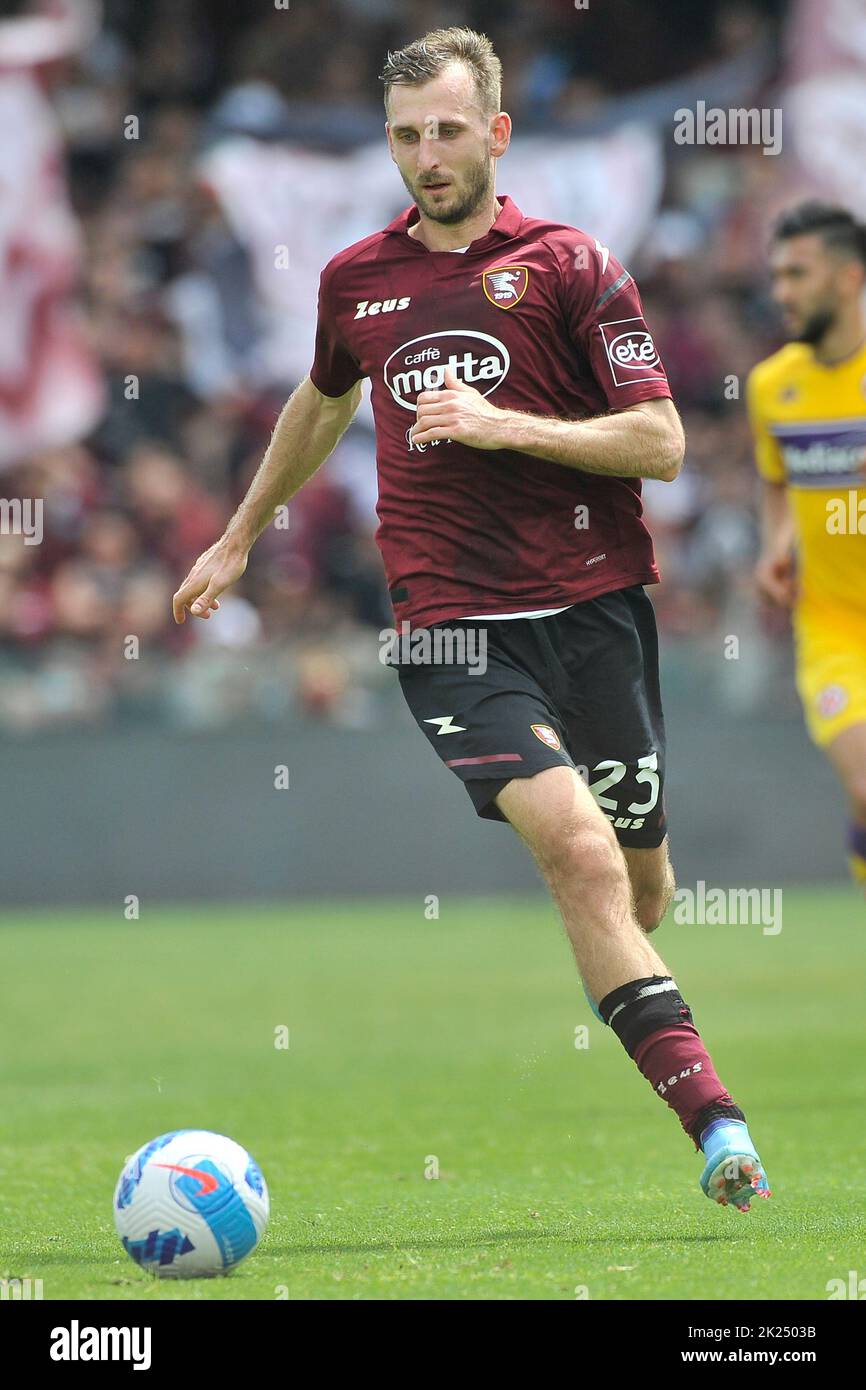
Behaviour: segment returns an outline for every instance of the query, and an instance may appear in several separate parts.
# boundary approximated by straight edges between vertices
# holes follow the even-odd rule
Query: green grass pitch
[[[702,1163],[667,1107],[637,1073],[614,1036],[591,1017],[554,912],[543,900],[441,900],[438,920],[426,919],[424,901],[255,907],[144,908],[137,923],[116,912],[8,914],[0,922],[0,1277],[42,1279],[44,1299],[675,1299],[825,1300],[828,1280],[866,1274],[863,989],[866,937],[862,898],[843,889],[784,892],[782,932],[765,936],[759,926],[663,926],[654,939],[684,992],[723,1079],[746,1111],[775,1193],[746,1216],[708,1203],[696,1185]],[[266,1172],[272,1199],[271,1223],[258,1250],[228,1278],[159,1284],[128,1260],[113,1231],[111,1196],[124,1156],[164,1130],[200,1126],[228,1133],[248,1147]],[[280,1026],[289,1028],[289,1049],[273,1045]]]

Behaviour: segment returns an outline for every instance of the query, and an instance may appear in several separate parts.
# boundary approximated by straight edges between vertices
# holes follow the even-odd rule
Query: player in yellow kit
[[[775,225],[771,258],[775,301],[780,305],[793,341],[752,369],[746,391],[758,467],[762,480],[762,549],[756,573],[759,588],[771,601],[793,609],[797,656],[797,683],[811,737],[824,749],[844,785],[850,808],[849,860],[854,878],[866,886],[866,307],[866,228],[842,208],[809,201],[784,214]]]

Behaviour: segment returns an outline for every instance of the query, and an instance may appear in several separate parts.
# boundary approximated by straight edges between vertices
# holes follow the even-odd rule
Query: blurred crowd
[[[98,427],[80,444],[34,457],[2,477],[3,494],[44,499],[42,545],[5,535],[0,550],[0,728],[23,730],[77,721],[160,719],[198,728],[244,718],[320,718],[363,727],[388,717],[398,701],[391,675],[378,660],[378,632],[392,622],[375,543],[374,441],[365,422],[353,425],[329,463],[291,503],[287,529],[267,528],[216,620],[173,625],[170,596],[196,556],[219,536],[260,460],[281,404],[296,382],[262,380],[257,358],[261,314],[248,258],[194,167],[201,152],[231,130],[338,150],[382,136],[382,108],[377,73],[385,52],[435,24],[470,21],[489,31],[504,62],[507,106],[521,127],[592,133],[616,118],[618,105],[703,68],[751,63],[771,91],[780,39],[780,5],[673,5],[637,0],[590,8],[577,43],[571,0],[526,6],[353,0],[294,5],[290,27],[277,6],[154,0],[141,13],[132,0],[108,0],[98,40],[51,75],[53,100],[65,132],[70,190],[87,246],[82,296],[92,341],[107,381],[107,407]],[[756,484],[742,394],[748,368],[779,343],[763,265],[767,208],[778,196],[778,167],[757,148],[687,150],[668,142],[667,180],[656,225],[632,264],[687,430],[686,471],[674,486],[647,485],[644,496],[665,583],[652,592],[669,650],[710,654],[716,672],[720,637],[742,633],[769,651],[787,625],[758,609],[750,579],[756,548]],[[146,139],[123,140],[123,120],[142,112]],[[669,44],[675,7],[679,44]],[[629,16],[631,43],[620,42]]]

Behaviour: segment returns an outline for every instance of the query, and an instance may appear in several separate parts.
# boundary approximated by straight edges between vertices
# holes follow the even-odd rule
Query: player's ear
[[[866,283],[866,276],[864,276],[864,266],[858,261],[852,260],[845,263],[843,271],[845,289],[851,296],[858,296],[862,294]]]
[[[504,154],[509,145],[512,129],[511,117],[504,111],[498,113],[491,118],[489,131],[490,139],[490,153],[497,158]]]

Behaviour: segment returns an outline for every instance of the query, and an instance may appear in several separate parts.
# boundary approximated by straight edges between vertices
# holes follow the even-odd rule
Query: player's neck
[[[840,364],[856,355],[866,344],[866,322],[858,305],[854,312],[841,318],[828,332],[814,348],[815,359],[823,365],[830,366]]]
[[[477,212],[460,223],[444,224],[433,221],[419,212],[419,219],[408,230],[408,234],[419,241],[430,251],[451,251],[466,247],[473,241],[482,237],[489,231],[501,212],[501,206],[492,190],[490,200]]]

